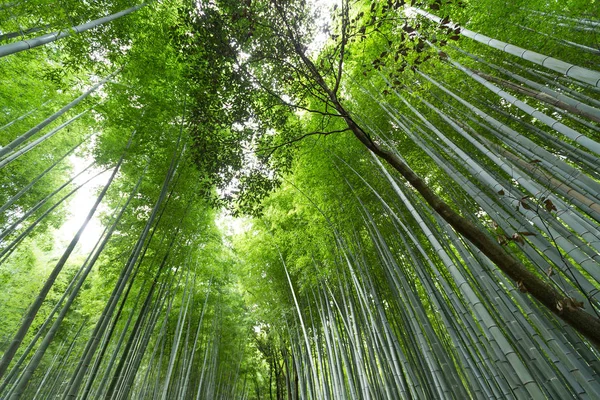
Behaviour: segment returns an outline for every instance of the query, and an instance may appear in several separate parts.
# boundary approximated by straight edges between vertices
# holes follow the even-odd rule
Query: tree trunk
[[[83,32],[136,11],[146,5],[146,2],[117,13],[91,21],[87,23],[73,27],[69,30],[50,33],[34,38],[0,46],[0,58],[12,54],[47,44],[48,43],[70,36],[72,32],[79,33]]]
[[[488,81],[497,83],[503,86],[526,96],[532,97],[542,102],[558,107],[574,114],[579,115],[600,123],[600,116],[593,115],[580,110],[576,106],[572,106],[554,97],[542,92],[525,88],[512,82],[492,76],[481,71],[471,69],[472,72]]]
[[[92,136],[94,134],[86,136],[86,138],[76,145],[69,150],[68,152],[61,156],[55,161],[47,168],[24,187],[17,193],[9,198],[0,208],[0,214],[2,214],[13,204],[17,201],[25,194],[42,178],[68,156]]]
[[[133,197],[137,192],[142,180],[143,174],[134,187],[126,202],[114,220],[111,226],[106,233],[104,238],[87,264],[77,283],[73,289],[63,308],[37,350],[29,364],[19,379],[17,386],[10,399],[13,400],[18,400],[23,393],[28,382],[39,364],[49,345],[53,339],[68,311],[71,305],[77,296],[88,275],[98,259],[111,237],[126,209]]]
[[[103,199],[119,168],[123,160],[122,156],[109,179],[90,210],[85,220],[73,238],[65,251],[47,279],[35,300],[29,308],[18,330],[9,346],[0,361],[0,377],[2,377],[26,334],[43,302],[70,255],[74,249],[87,225],[95,213],[99,205]]]
[[[8,164],[29,151],[41,143],[53,136],[61,130],[87,113],[90,110],[86,110],[65,122],[41,137],[34,141],[28,144],[22,148],[8,155],[0,161],[0,169],[4,168]]]
[[[571,325],[596,345],[600,347],[600,320],[576,306],[572,306],[573,299],[566,297],[540,278],[531,272],[519,261],[512,256],[486,233],[456,212],[430,189],[426,182],[416,174],[398,157],[392,152],[383,148],[372,139],[352,118],[326,83],[316,67],[306,55],[300,45],[296,43],[296,52],[311,72],[315,80],[324,91],[335,108],[354,135],[365,147],[385,161],[404,177],[411,186],[415,188],[432,208],[459,233],[472,243],[514,281],[523,287],[551,311]]]
[[[24,31],[15,32],[11,32],[2,34],[0,34],[0,41],[4,41],[10,39],[12,39],[16,37],[28,35],[28,34],[38,32],[45,29],[49,28],[50,26],[48,23],[47,25],[40,27],[36,27],[28,29]]]
[[[50,102],[52,100],[47,100],[42,104],[38,107],[33,109],[2,126],[1,128],[0,126],[0,131],[1,131],[11,126],[15,123],[24,119],[30,115]]]
[[[82,101],[88,96],[117,74],[121,70],[119,69],[93,86],[87,91],[67,105],[34,127],[0,149],[0,158],[4,158],[9,153],[13,151],[20,144],[34,135],[46,126],[64,114],[69,110],[74,107]]]
[[[467,29],[461,28],[461,34],[476,41],[507,53],[543,66],[566,76],[588,84],[594,87],[600,87],[600,72],[595,71],[564,62],[560,60],[500,41],[488,37],[479,33],[471,31]],[[443,22],[439,17],[425,11],[415,8],[411,8],[411,10],[437,23]]]

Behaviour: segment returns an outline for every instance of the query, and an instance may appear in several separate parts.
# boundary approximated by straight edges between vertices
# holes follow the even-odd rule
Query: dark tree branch
[[[321,111],[302,106],[298,104],[288,102],[283,99],[279,94],[272,90],[268,88],[254,75],[248,71],[246,71],[253,80],[253,82],[259,86],[266,92],[273,97],[277,98],[280,103],[288,107],[296,109],[300,109],[312,113],[319,114],[324,116],[335,117],[342,117],[338,114],[335,114]]]
[[[271,157],[274,152],[278,149],[300,141],[310,136],[320,135],[321,136],[326,136],[337,133],[341,133],[351,131],[350,127],[345,129],[329,131],[326,132],[316,131],[304,134],[291,140],[285,142],[281,144],[263,149],[261,151],[265,151],[269,150],[269,152],[266,156],[267,159]]]

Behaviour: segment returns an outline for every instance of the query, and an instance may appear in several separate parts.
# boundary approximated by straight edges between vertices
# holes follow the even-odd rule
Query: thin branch
[[[323,136],[327,136],[336,133],[341,133],[346,132],[352,130],[349,128],[345,128],[345,129],[329,131],[325,132],[317,131],[307,133],[278,145],[259,150],[264,151],[270,150],[266,157],[267,159],[270,158],[273,153],[278,149],[302,140],[310,136],[318,135]]]
[[[347,33],[349,16],[348,13],[349,6],[347,0],[342,2],[342,23],[341,27],[342,31],[341,43],[337,74],[335,78],[335,83],[332,91],[336,96],[340,86],[343,67],[345,52],[345,48],[347,40]]]
[[[319,114],[324,116],[337,117],[341,117],[341,115],[321,111],[302,106],[298,104],[291,103],[286,101],[277,93],[263,85],[259,79],[254,75],[251,72],[247,71],[250,77],[252,77],[254,82],[258,85],[265,91],[272,96],[278,99],[280,103],[291,108],[300,109],[312,113]]]
[[[326,105],[325,109],[327,110],[328,104],[328,98],[314,89],[319,87],[319,85],[315,84],[312,85],[303,83],[305,81],[311,81],[312,75],[307,72],[302,68],[291,63],[287,60],[271,56],[264,56],[259,59],[262,60],[269,60],[274,61],[278,64],[285,65],[287,66],[295,72],[297,77],[298,77],[297,82],[303,89],[310,93],[314,97],[322,102]],[[259,80],[256,76],[249,72],[245,69],[256,81],[260,85]],[[242,64],[237,63],[240,68],[245,68],[247,64]]]

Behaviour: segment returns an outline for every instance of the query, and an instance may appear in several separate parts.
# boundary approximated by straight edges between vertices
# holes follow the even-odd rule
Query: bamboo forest
[[[600,2],[593,0],[157,0],[0,0],[0,399],[191,399],[291,400],[296,399],[600,399]]]

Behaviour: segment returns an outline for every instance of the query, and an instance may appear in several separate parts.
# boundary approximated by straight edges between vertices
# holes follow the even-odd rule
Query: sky
[[[55,237],[55,246],[56,251],[62,251],[70,242],[83,223],[95,201],[98,191],[108,180],[112,170],[108,170],[95,178],[77,191],[74,195],[69,204],[68,212],[69,214],[64,223],[57,231]],[[94,216],[87,226],[81,237],[77,246],[75,252],[81,254],[89,253],[93,248],[104,229],[97,216],[107,209],[101,204]],[[75,175],[84,169],[90,162],[91,160],[75,156],[71,156],[69,160],[73,166],[73,175]],[[74,182],[75,185],[82,184],[101,170],[92,168],[79,176]]]

